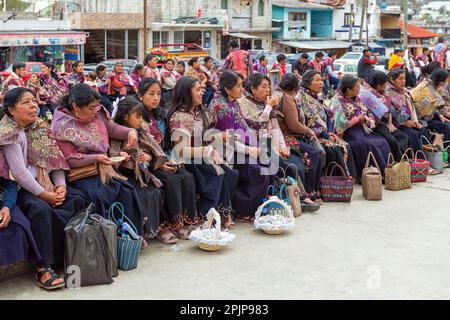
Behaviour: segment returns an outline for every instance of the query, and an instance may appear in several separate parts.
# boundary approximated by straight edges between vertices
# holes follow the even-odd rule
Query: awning
[[[408,36],[412,38],[431,38],[438,37],[439,35],[427,29],[415,26],[415,25],[408,23]],[[404,33],[404,27],[403,22],[400,22],[399,24],[401,28],[401,32]]]
[[[0,33],[0,46],[10,46],[14,47],[23,46],[37,46],[60,45],[81,45],[86,43],[87,34],[84,32],[76,32],[72,31],[70,32],[20,32],[14,33],[10,32],[6,33]]]
[[[217,24],[199,24],[171,23],[166,23],[154,22],[153,21],[152,26],[153,31],[158,31],[170,29],[177,30],[204,30],[219,29],[223,29],[223,25]]]
[[[335,40],[319,40],[317,41],[284,41],[278,42],[279,44],[299,49],[318,50],[342,49],[347,49],[351,44],[350,42]]]
[[[272,19],[272,22],[280,23],[284,22],[284,20],[274,19]]]
[[[234,37],[240,38],[243,39],[261,39],[261,37],[251,35],[243,33],[230,33],[229,36]]]

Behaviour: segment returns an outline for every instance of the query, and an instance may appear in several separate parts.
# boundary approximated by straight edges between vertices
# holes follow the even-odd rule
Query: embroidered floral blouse
[[[418,121],[417,115],[413,101],[408,89],[404,88],[401,92],[392,85],[393,84],[388,84],[386,94],[391,101],[390,111],[393,117],[393,124],[398,128],[403,125],[409,120],[416,122]]]

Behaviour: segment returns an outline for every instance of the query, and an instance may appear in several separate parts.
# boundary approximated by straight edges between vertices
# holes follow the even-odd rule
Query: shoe
[[[302,203],[301,205],[303,214],[304,213],[313,213],[319,210],[321,206],[318,204],[317,203],[309,204]]]

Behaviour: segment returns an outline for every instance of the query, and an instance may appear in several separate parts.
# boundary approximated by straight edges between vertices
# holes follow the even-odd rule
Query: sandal
[[[236,228],[236,224],[233,220],[232,216],[230,215],[223,217],[224,221],[223,225],[225,229],[232,230],[234,230]]]
[[[161,235],[161,231],[156,237],[157,240],[165,244],[174,244],[178,242],[180,240],[170,231],[163,231]]]
[[[188,240],[191,232],[191,230],[184,228],[177,230],[171,232],[173,233],[177,236],[178,236],[179,239],[184,240]]]
[[[429,167],[428,170],[428,175],[436,175],[441,173],[437,170],[431,167]]]
[[[36,274],[36,278],[35,280],[37,285],[42,288],[48,290],[53,290],[65,287],[65,283],[63,278],[58,276],[53,269],[49,268],[45,268],[41,271],[37,271]],[[48,273],[50,273],[50,278],[44,283],[40,280]],[[62,283],[52,285],[52,283],[59,279],[63,279]]]

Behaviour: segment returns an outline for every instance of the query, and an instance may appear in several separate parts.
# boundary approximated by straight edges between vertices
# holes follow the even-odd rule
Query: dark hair
[[[114,122],[115,122],[120,125],[125,126],[125,117],[132,114],[137,113],[142,116],[143,114],[144,107],[141,101],[138,100],[134,97],[126,97],[126,98],[122,100],[118,103],[117,112],[114,118]]]
[[[243,79],[242,75],[236,72],[229,70],[225,70],[221,75],[219,81],[219,89],[222,94],[227,98],[228,98],[228,94],[225,89],[231,89],[237,85],[239,80],[239,79]]]
[[[324,53],[319,51],[320,52],[318,52],[315,54],[315,58],[324,57]]]
[[[435,69],[432,73],[430,77],[431,80],[436,87],[440,85],[442,83],[446,83],[448,79],[449,74],[448,71],[442,68],[438,69]]]
[[[143,63],[146,67],[150,61],[157,56],[154,56],[156,55],[150,54],[148,55],[144,58],[144,59]]]
[[[443,37],[439,37],[438,39],[438,43],[444,43],[444,41],[445,41]]]
[[[204,64],[208,63],[209,61],[213,60],[212,57],[208,56],[204,58]]]
[[[423,47],[423,52],[428,51],[430,49],[426,47],[424,49]]]
[[[360,80],[356,77],[351,75],[346,74],[348,75],[344,75],[341,80],[339,86],[339,90],[344,94],[348,92],[346,91],[353,89],[355,86],[359,81]]]
[[[191,110],[193,106],[192,90],[197,82],[199,81],[194,78],[190,77],[181,77],[177,82],[174,89],[174,93],[171,104],[170,110],[167,117],[169,120],[176,111],[186,112]],[[204,129],[207,129],[210,125],[210,124],[206,115],[206,112],[203,106],[199,106],[204,124],[205,124]]]
[[[394,51],[394,55],[395,54],[399,53],[403,50],[399,49],[395,49]]]
[[[4,97],[3,102],[3,111],[6,115],[11,116],[9,109],[10,108],[14,109],[17,104],[26,92],[33,94],[32,91],[27,88],[21,87],[17,87],[13,89],[8,91]]]
[[[286,56],[283,54],[279,54],[277,57],[277,62],[285,61],[286,60]]]
[[[95,100],[100,101],[102,97],[100,94],[88,85],[83,83],[81,83],[74,86],[69,92],[69,94],[63,97],[61,102],[61,106],[66,107],[69,111],[73,111],[73,104],[76,104],[80,108],[86,107]]]
[[[388,77],[384,72],[377,70],[373,72],[369,75],[368,83],[372,88],[376,88],[378,85],[382,85],[388,82]]]
[[[188,63],[189,66],[193,66],[194,64],[194,63],[198,62],[198,57],[194,57],[190,59]]]
[[[72,68],[73,70],[77,69],[79,65],[83,63],[83,61],[78,60],[76,61],[72,64]]]
[[[305,59],[309,59],[309,57],[307,53],[302,53],[300,57],[301,58]]]
[[[440,62],[436,61],[431,61],[426,68],[426,73],[427,75],[431,75],[435,69],[443,68]]]
[[[333,50],[331,50],[328,54],[329,58],[330,57],[337,55],[337,51]]]
[[[266,57],[267,56],[263,55],[259,58],[259,61],[260,63],[266,59]]]
[[[239,48],[239,45],[237,41],[235,40],[231,40],[228,45],[228,47],[234,49]]]
[[[371,52],[372,51],[368,48],[364,49],[362,52],[364,56],[367,52]]]
[[[97,73],[95,72],[89,72],[88,75],[88,77],[95,81],[96,79],[97,81]]]
[[[165,65],[169,62],[172,62],[174,65],[175,63],[174,59],[170,58],[168,59],[164,62],[164,66]]]
[[[251,88],[258,88],[262,83],[264,79],[268,81],[270,85],[271,81],[270,78],[261,74],[262,73],[253,73],[247,80],[246,86],[245,88],[247,92],[251,94],[252,92]]]
[[[281,80],[279,86],[280,89],[286,92],[289,92],[300,89],[299,88],[299,80],[296,75],[295,75],[291,73],[288,73],[284,75]]]
[[[142,99],[145,94],[150,88],[152,86],[155,84],[159,86],[160,90],[163,90],[159,81],[153,78],[145,78],[139,83],[138,92],[138,96]],[[160,106],[159,106],[155,109],[152,111],[148,110],[144,105],[144,109],[142,114],[144,119],[147,121],[150,121],[150,113],[152,112],[155,119],[158,120],[165,120],[166,116],[166,113],[164,109]]]
[[[144,69],[144,65],[139,63],[137,64],[136,64],[134,68],[134,72],[137,72],[143,69]]]
[[[20,70],[19,71],[21,70],[19,69],[26,68],[26,65],[24,63],[20,62],[15,62],[12,67],[13,72],[16,73],[16,70]]]
[[[186,65],[184,61],[178,61],[176,65],[178,66],[179,65],[183,65],[184,69],[186,66]]]
[[[42,65],[43,65],[50,69],[54,68],[54,65],[52,63],[48,62],[43,62]]]
[[[406,74],[406,70],[402,68],[394,68],[388,73],[388,77],[390,81],[394,81],[398,79],[402,74]]]
[[[301,87],[306,88],[310,88],[310,87],[315,76],[316,75],[320,75],[320,73],[314,70],[308,70],[303,76],[302,78]]]
[[[106,70],[106,66],[104,64],[100,64],[98,65],[97,65],[96,69],[96,73],[98,74],[103,71]]]

